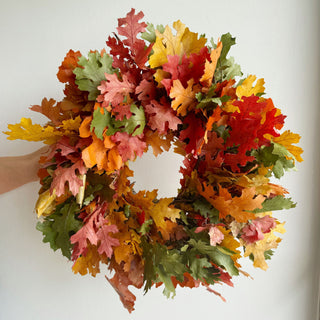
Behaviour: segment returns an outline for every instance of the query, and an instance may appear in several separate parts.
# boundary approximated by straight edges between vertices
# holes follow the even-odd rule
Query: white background
[[[28,110],[29,105],[40,103],[43,97],[61,99],[63,86],[55,78],[58,67],[69,49],[80,50],[84,55],[91,49],[104,48],[107,37],[117,27],[117,18],[124,17],[132,7],[145,12],[145,20],[158,24],[170,24],[179,18],[193,31],[216,39],[222,34],[228,32],[237,37],[237,45],[232,48],[231,54],[241,66],[245,75],[252,74],[265,78],[267,96],[273,98],[275,104],[287,115],[286,128],[302,135],[301,145],[305,150],[303,163],[298,165],[299,171],[289,173],[280,182],[289,189],[294,200],[298,202],[298,208],[276,214],[281,221],[286,220],[287,232],[269,265],[269,271],[255,270],[250,263],[242,262],[245,269],[253,276],[254,280],[242,277],[235,279],[235,289],[223,286],[215,287],[227,298],[227,304],[207,291],[200,289],[188,289],[178,290],[175,300],[167,300],[162,294],[162,289],[153,289],[145,296],[137,292],[136,311],[131,315],[123,308],[117,295],[104,278],[103,273],[97,277],[74,275],[71,270],[72,263],[67,261],[59,252],[54,253],[47,244],[42,244],[42,234],[35,229],[36,220],[33,208],[37,197],[38,183],[33,183],[6,194],[0,196],[1,216],[0,231],[0,318],[6,320],[17,319],[25,320],[52,319],[56,320],[81,319],[178,319],[267,320],[315,320],[317,312],[319,265],[319,137],[319,0],[271,0],[267,1],[239,0],[218,1],[212,0],[183,1],[163,0],[159,1],[59,0],[52,1],[40,0],[0,1],[0,7],[0,75],[1,105],[0,130],[5,132],[7,124],[19,122],[21,117],[32,117],[35,122],[45,123],[44,117]],[[180,158],[169,153],[156,160],[146,157],[135,163],[137,188],[159,188],[162,196],[174,196],[178,186]],[[19,141],[9,142],[2,133],[0,139],[0,155],[21,155],[37,149],[39,144]]]

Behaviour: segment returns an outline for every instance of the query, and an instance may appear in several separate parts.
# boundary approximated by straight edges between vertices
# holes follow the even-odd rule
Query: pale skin
[[[0,157],[0,194],[6,193],[23,185],[30,182],[36,181],[39,179],[37,175],[40,166],[38,162],[41,156],[46,154],[48,147],[44,147],[34,152],[23,156]]]

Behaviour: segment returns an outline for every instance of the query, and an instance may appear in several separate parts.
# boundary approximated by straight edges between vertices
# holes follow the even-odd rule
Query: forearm
[[[39,163],[38,163],[40,156],[47,150],[47,146],[35,152],[27,155],[22,156],[8,157],[0,157],[0,194],[7,192],[23,185],[30,182],[37,180],[37,174],[39,167]]]

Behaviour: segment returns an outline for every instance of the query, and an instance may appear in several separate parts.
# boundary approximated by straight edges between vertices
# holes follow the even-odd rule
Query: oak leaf
[[[219,212],[220,219],[224,219],[229,215],[233,217],[236,221],[241,222],[246,222],[250,219],[254,219],[256,217],[254,213],[247,211],[252,211],[258,208],[262,208],[262,204],[266,198],[261,195],[256,196],[255,187],[243,189],[240,197],[233,197],[226,188],[222,188],[219,184],[219,194],[218,196],[212,187],[213,186],[203,185],[204,190],[199,190],[200,194],[206,198]]]
[[[152,211],[150,211],[150,215],[159,229],[163,237],[168,240],[170,238],[170,234],[166,231],[167,227],[166,220],[168,219],[172,221],[172,222],[176,222],[176,219],[180,217],[180,210],[169,205],[173,202],[173,198],[161,198],[155,205]]]
[[[47,144],[52,144],[56,142],[63,134],[63,132],[58,131],[52,126],[48,125],[44,127],[38,124],[33,124],[31,119],[27,118],[22,118],[19,124],[13,124],[15,125],[9,124],[8,127],[9,131],[3,133],[8,134],[7,140],[14,140],[18,139],[30,141],[43,141]]]
[[[170,149],[171,143],[173,139],[173,135],[172,134],[168,134],[164,136],[161,136],[156,132],[150,130],[145,133],[145,141],[147,145],[152,147],[154,156],[157,156],[163,152],[163,151],[167,151]]]
[[[168,105],[152,100],[150,104],[145,107],[145,111],[149,116],[148,124],[152,130],[157,130],[160,135],[167,134],[169,129],[174,131],[178,129],[178,125],[183,123],[175,114],[170,105]]]
[[[85,275],[89,272],[95,278],[96,274],[100,273],[100,261],[107,263],[107,259],[100,255],[99,254],[96,246],[88,244],[87,248],[86,255],[83,255],[78,258],[74,263],[72,267],[72,269],[75,274],[80,273],[81,275]]]
[[[211,86],[213,78],[216,68],[216,66],[222,50],[222,42],[219,42],[216,49],[212,49],[212,50],[210,54],[211,61],[209,61],[207,60],[205,64],[205,71],[203,75],[200,80],[200,81],[204,86],[208,88]]]
[[[303,154],[303,149],[300,147],[292,145],[298,143],[299,143],[301,136],[298,134],[290,132],[290,130],[288,130],[284,132],[278,137],[274,137],[273,140],[275,142],[282,145],[283,146],[294,156],[297,161],[302,162],[303,160],[301,156],[302,152]]]
[[[265,252],[269,250],[277,248],[278,245],[281,240],[279,237],[274,234],[274,232],[284,233],[285,231],[283,224],[279,223],[270,233],[264,234],[264,238],[261,240],[257,242],[246,245],[245,246],[245,250],[244,257],[250,256],[252,253],[254,260],[254,264],[253,262],[254,267],[260,268],[263,270],[267,270],[268,266],[266,262],[265,256]]]
[[[83,184],[82,178],[78,176],[85,174],[87,170],[83,164],[83,160],[79,160],[74,164],[70,167],[63,167],[59,166],[54,172],[54,177],[51,186],[51,191],[55,190],[56,196],[58,197],[65,193],[65,186],[68,182],[68,188],[75,197],[78,193],[80,188]]]
[[[41,105],[34,105],[30,108],[32,111],[39,112],[46,116],[48,118],[53,122],[53,124],[57,125],[61,124],[61,120],[65,117],[64,116],[60,107],[60,103],[56,104],[56,101],[53,99],[48,100],[44,98],[41,103]]]
[[[78,63],[78,59],[82,56],[80,52],[78,51],[74,52],[73,50],[69,50],[69,51],[64,59],[64,60],[59,68],[57,75],[58,80],[63,83],[69,82],[74,82],[75,78],[75,74],[73,72],[74,69],[79,66]]]
[[[129,97],[130,93],[133,93],[135,89],[135,85],[131,83],[128,79],[126,75],[122,75],[122,81],[119,80],[117,74],[109,74],[105,74],[106,81],[102,81],[98,88],[102,94],[98,96],[97,100],[102,103],[102,107],[107,107],[110,103],[112,106],[116,106],[124,101],[125,97]]]
[[[265,89],[264,84],[264,79],[258,79],[255,85],[253,84],[256,80],[256,76],[252,75],[249,75],[242,83],[241,85],[237,87],[236,92],[237,97],[240,99],[244,96],[249,97],[252,95],[263,94]]]
[[[153,47],[153,54],[150,56],[149,61],[151,68],[155,68],[161,66],[167,62],[167,57],[177,55],[181,57],[184,53],[188,56],[193,53],[198,53],[204,46],[207,40],[203,37],[198,38],[198,34],[192,32],[179,20],[173,23],[173,27],[177,32],[175,36],[169,26],[166,27],[163,33],[161,33],[156,29],[156,39],[155,43]]]
[[[170,98],[174,99],[173,100],[172,103],[172,108],[177,111],[178,115],[184,116],[192,109],[196,106],[197,102],[196,97],[195,99],[196,94],[199,90],[198,86],[194,86],[194,80],[192,79],[191,78],[188,82],[187,88],[184,88],[180,81],[181,80],[175,80],[173,81],[173,85],[170,91]]]
[[[98,252],[101,256],[103,253],[109,258],[111,258],[113,253],[113,248],[111,247],[116,247],[120,244],[118,239],[115,238],[110,236],[109,233],[116,233],[119,231],[116,225],[107,225],[108,221],[105,219],[101,222],[99,222],[99,228],[97,232],[97,236],[99,241],[98,248]]]
[[[137,39],[137,35],[144,32],[147,25],[145,22],[139,22],[144,16],[143,12],[141,10],[139,13],[135,14],[135,9],[132,8],[125,18],[119,18],[118,21],[118,26],[117,28],[119,35],[125,36],[126,38],[123,42],[126,46],[132,47],[136,41]]]
[[[145,151],[147,146],[146,143],[137,136],[130,136],[128,133],[124,132],[118,132],[111,138],[113,142],[118,143],[117,145],[117,149],[121,157],[123,162],[125,162],[128,160],[135,160],[136,156],[137,156],[141,157],[144,152]]]

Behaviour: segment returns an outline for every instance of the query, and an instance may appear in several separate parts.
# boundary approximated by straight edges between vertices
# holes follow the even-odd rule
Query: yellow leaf
[[[161,198],[155,205],[152,211],[150,211],[150,215],[153,219],[156,225],[160,230],[160,231],[166,239],[167,238],[167,234],[166,230],[167,228],[166,219],[168,219],[172,221],[172,222],[176,222],[176,219],[180,217],[180,210],[169,206],[170,204],[173,200],[173,198]]]
[[[264,270],[267,270],[268,266],[265,259],[264,253],[269,250],[277,248],[278,244],[281,240],[281,239],[274,234],[274,232],[278,232],[282,233],[286,232],[283,225],[285,224],[278,223],[276,227],[270,232],[266,234],[264,234],[264,239],[261,240],[257,242],[249,244],[245,246],[245,250],[244,257],[250,256],[250,254],[253,254],[254,258],[254,264],[253,262],[254,267],[260,268]]]
[[[55,203],[56,195],[54,190],[52,194],[50,193],[50,189],[49,189],[42,193],[41,193],[37,201],[35,208],[38,218],[43,215],[43,216],[47,216],[51,214],[55,209],[56,205],[56,201]]]
[[[210,63],[207,59],[205,65],[205,71],[200,81],[204,86],[208,88],[211,86],[213,78],[217,63],[221,53],[222,47],[222,42],[219,42],[216,49],[212,49],[210,56],[211,60],[211,62]]]
[[[70,119],[62,121],[62,125],[59,127],[64,131],[63,135],[68,135],[72,132],[70,131],[78,131],[82,121],[80,116],[79,116],[74,119]]]
[[[150,56],[149,61],[151,68],[155,68],[161,66],[167,62],[167,55],[179,55],[181,58],[184,53],[188,56],[193,53],[198,53],[202,47],[204,47],[206,40],[203,36],[198,40],[198,34],[192,32],[179,20],[175,22],[174,21],[173,26],[176,31],[176,35],[173,35],[172,31],[169,26],[166,26],[165,31],[162,33],[156,30],[156,39],[155,43],[153,47],[153,54]]]
[[[267,195],[268,197],[272,189],[270,184],[269,186],[269,179],[266,177],[262,175],[254,175],[252,179],[245,175],[243,175],[237,180],[236,184],[242,187],[247,188],[254,187],[256,191],[257,194]]]
[[[95,275],[100,272],[100,268],[99,267],[100,261],[103,262],[107,263],[107,258],[99,255],[98,250],[97,252],[97,247],[90,244],[88,244],[87,248],[87,252],[85,256],[83,255],[76,260],[72,268],[73,271],[76,275],[76,273],[80,273],[81,275],[85,275],[89,272],[93,277],[97,276]]]
[[[180,81],[181,80],[175,80],[173,81],[173,85],[170,92],[170,97],[173,99],[172,104],[172,108],[177,111],[177,113],[183,116],[187,115],[187,110],[189,110],[193,108],[197,103],[195,96],[197,92],[197,88],[193,87],[193,83],[194,81],[195,80],[191,79],[187,82],[188,84],[187,88],[184,88]]]
[[[236,253],[232,255],[231,258],[234,262],[237,268],[241,267],[241,266],[237,261],[240,257],[241,259],[241,252],[240,250],[236,250],[240,247],[240,244],[232,235],[230,230],[227,230],[221,226],[218,226],[218,229],[224,234],[224,238],[222,242],[221,241],[220,246],[224,247]]]
[[[256,76],[252,75],[249,75],[243,82],[240,86],[237,87],[236,92],[237,97],[240,99],[244,96],[249,97],[254,94],[255,96],[259,93],[264,93],[265,88],[264,85],[264,79],[258,79],[255,85],[252,84],[256,81]]]
[[[128,272],[130,270],[131,262],[134,258],[135,254],[136,255],[142,256],[142,249],[140,246],[141,241],[139,235],[133,230],[129,230],[131,231],[123,231],[118,233],[114,237],[118,239],[120,244],[120,245],[115,248],[114,247],[114,251],[115,261],[120,265],[123,261],[124,263],[124,271]]]
[[[173,134],[169,133],[165,136],[161,136],[156,132],[150,130],[145,133],[145,137],[147,145],[152,147],[154,156],[157,156],[163,152],[164,150],[167,151],[170,149],[171,142],[173,139]]]
[[[12,140],[20,139],[30,141],[43,141],[48,144],[52,144],[56,142],[63,134],[63,132],[57,131],[54,127],[50,126],[43,127],[38,124],[32,124],[32,120],[29,118],[22,118],[20,123],[12,125],[10,123],[8,126],[9,131],[4,133],[8,135],[7,139]]]
[[[301,136],[298,134],[293,133],[288,130],[284,132],[278,137],[272,137],[273,141],[284,146],[295,158],[297,161],[302,162],[303,160],[301,156],[302,152],[303,154],[303,149],[297,146],[291,145],[294,144],[299,143]]]
[[[265,197],[261,195],[256,195],[255,187],[247,188],[243,189],[240,197],[232,197],[228,190],[226,188],[222,188],[219,184],[219,195],[217,196],[212,186],[203,184],[204,190],[198,188],[199,193],[204,197],[219,211],[219,215],[220,219],[223,219],[229,215],[235,218],[236,222],[246,222],[250,219],[255,219],[255,213],[249,212],[257,208],[262,208],[262,203],[265,199]]]
[[[32,120],[29,118],[22,118],[19,124],[13,124],[15,125],[8,124],[8,129],[12,131],[3,132],[8,135],[7,139],[12,140],[20,139],[30,141],[43,141],[47,144],[52,144],[56,142],[61,136],[68,136],[74,133],[74,131],[78,131],[81,123],[81,117],[79,116],[74,119],[64,120],[61,125],[57,128],[49,125],[44,126],[44,127],[38,124],[32,124]]]
[[[234,106],[233,103],[236,100],[231,100],[233,101],[228,101],[221,107],[223,111],[230,113],[239,112],[240,112],[240,110],[238,106]]]
[[[121,168],[122,164],[123,164],[122,159],[118,152],[116,147],[109,149],[110,145],[107,140],[103,141],[98,138],[94,135],[92,136],[93,140],[92,143],[86,148],[82,152],[82,158],[85,163],[86,167],[91,168],[97,165],[98,170],[104,170],[108,172],[112,172]]]

